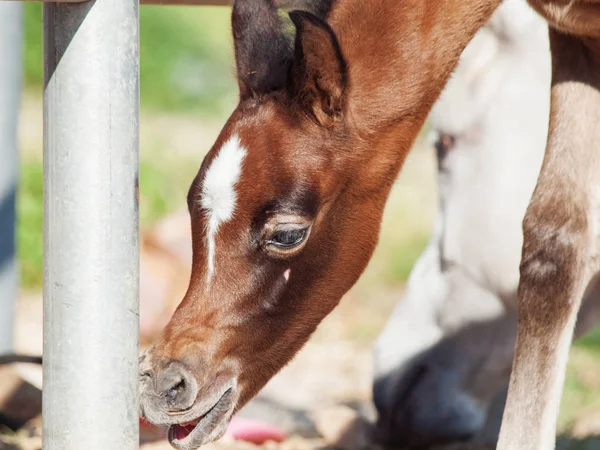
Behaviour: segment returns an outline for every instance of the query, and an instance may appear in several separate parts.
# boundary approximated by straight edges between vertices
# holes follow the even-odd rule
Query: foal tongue
[[[188,437],[191,433],[194,430],[195,426],[193,423],[189,422],[188,423],[179,425],[174,425],[173,428],[173,435],[174,439],[178,440],[182,440]]]

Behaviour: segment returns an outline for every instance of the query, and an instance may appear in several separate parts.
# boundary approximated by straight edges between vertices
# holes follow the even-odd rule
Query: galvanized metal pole
[[[18,158],[17,127],[21,85],[22,5],[18,3],[0,3],[0,196],[0,354],[12,352],[14,309],[18,291],[18,272],[15,247],[16,198],[18,173]]]
[[[139,157],[139,0],[100,0],[81,4],[43,4],[45,80],[44,105],[44,341],[43,444],[45,450],[132,450],[138,448],[138,377],[139,319],[138,315],[139,267],[138,179]]]

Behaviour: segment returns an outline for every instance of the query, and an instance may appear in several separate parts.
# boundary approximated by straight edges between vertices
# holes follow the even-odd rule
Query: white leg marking
[[[247,151],[241,144],[238,135],[233,135],[222,147],[210,165],[203,180],[201,204],[207,215],[208,223],[207,229],[208,259],[207,281],[210,282],[214,274],[215,240],[219,225],[231,219],[234,213],[236,205],[236,195],[235,186],[240,177],[242,163]]]

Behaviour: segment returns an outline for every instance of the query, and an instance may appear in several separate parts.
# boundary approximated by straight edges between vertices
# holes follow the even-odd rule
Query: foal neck
[[[338,39],[343,53],[348,63],[349,77],[349,114],[362,135],[379,135],[386,130],[394,130],[403,123],[401,137],[403,147],[410,148],[428,113],[447,81],[462,51],[477,31],[499,5],[500,0],[339,0],[334,2],[328,20]]]

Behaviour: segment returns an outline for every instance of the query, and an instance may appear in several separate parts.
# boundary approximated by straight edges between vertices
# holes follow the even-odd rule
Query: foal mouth
[[[235,405],[234,392],[233,388],[229,388],[224,392],[216,403],[205,412],[195,419],[186,422],[170,425],[168,432],[168,439],[170,444],[175,448],[179,450],[196,450],[201,446],[219,439],[226,432],[226,427],[233,412]]]

